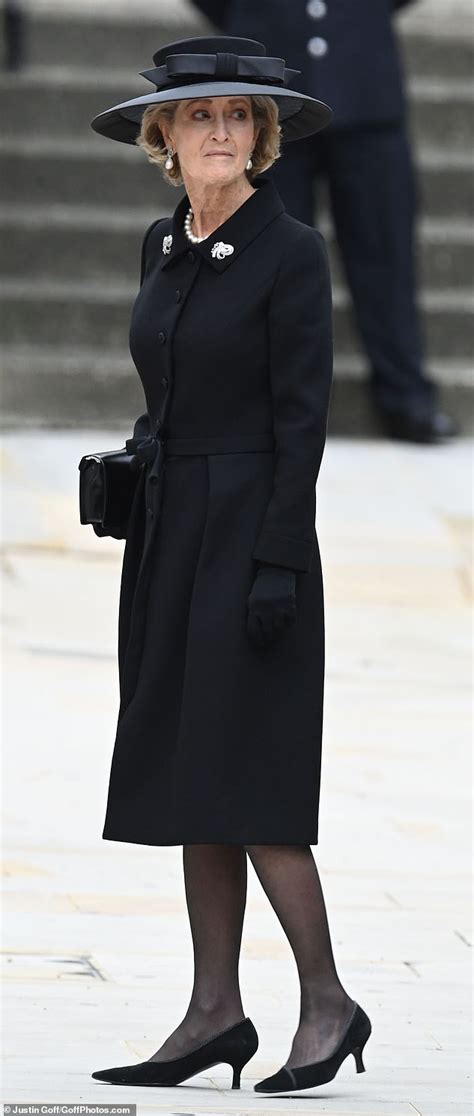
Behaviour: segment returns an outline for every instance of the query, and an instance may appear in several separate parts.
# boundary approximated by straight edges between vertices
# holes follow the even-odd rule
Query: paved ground
[[[299,1011],[296,972],[287,941],[251,867],[241,969],[244,1006],[260,1033],[260,1049],[243,1074],[241,1092],[230,1090],[230,1068],[221,1065],[175,1089],[118,1090],[90,1079],[92,1069],[148,1058],[183,1016],[191,988],[192,962],[181,872],[181,847],[153,848],[101,841],[101,833],[117,706],[116,621],[122,543],[100,539],[77,521],[77,461],[84,452],[123,444],[124,430],[106,432],[6,434],[3,439],[5,780],[8,794],[4,806],[5,1102],[139,1103],[139,1110],[169,1114],[326,1113],[338,1116],[465,1116],[469,1113],[470,924],[469,919],[470,788],[469,727],[471,443],[463,438],[450,447],[419,447],[379,441],[329,439],[318,484],[318,531],[324,571],[327,621],[327,667],[320,842],[314,849],[324,884],[338,968],[347,990],[370,1014],[374,1030],[365,1052],[366,1074],[356,1075],[353,1058],[346,1060],[335,1081],[307,1096],[266,1099],[252,1093],[253,1081],[275,1070],[287,1058]]]

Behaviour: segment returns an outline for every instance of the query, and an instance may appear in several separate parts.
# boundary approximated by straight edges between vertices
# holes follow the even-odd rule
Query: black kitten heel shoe
[[[354,1000],[354,1008],[338,1047],[332,1055],[324,1060],[292,1068],[282,1067],[278,1072],[254,1085],[254,1090],[258,1092],[275,1093],[293,1093],[297,1090],[306,1089],[329,1082],[333,1079],[345,1058],[352,1053],[355,1060],[357,1073],[364,1072],[365,1068],[362,1058],[362,1052],[372,1030],[370,1019],[362,1008]]]
[[[149,1060],[130,1066],[118,1067],[92,1072],[92,1078],[113,1084],[135,1086],[171,1086],[179,1084],[188,1078],[210,1067],[222,1062],[230,1064],[233,1069],[232,1089],[240,1089],[240,1075],[243,1068],[256,1052],[259,1042],[257,1032],[250,1018],[246,1018],[196,1046],[193,1050],[185,1055],[162,1061]]]

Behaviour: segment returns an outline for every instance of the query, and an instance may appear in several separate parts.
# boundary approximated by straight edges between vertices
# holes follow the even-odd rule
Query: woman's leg
[[[197,1043],[245,1018],[239,987],[238,967],[247,889],[247,859],[243,846],[215,844],[183,844],[183,860],[186,898],[192,935],[194,956],[194,981],[190,1002],[183,1020],[151,1059],[159,1061],[184,1055]]]
[[[336,972],[324,899],[318,872],[310,845],[246,845],[246,849],[259,879],[278,917],[295,956],[301,988],[301,1005],[299,1023],[286,1065],[292,1067],[324,1059],[335,1051],[351,1013],[354,1002],[345,991]]]

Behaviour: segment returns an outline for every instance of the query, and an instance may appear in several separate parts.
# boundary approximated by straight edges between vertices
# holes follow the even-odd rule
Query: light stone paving
[[[333,1116],[467,1116],[470,1112],[471,923],[470,919],[471,793],[470,727],[472,442],[462,437],[452,446],[424,447],[379,440],[329,438],[318,483],[317,527],[325,581],[327,663],[319,846],[313,847],[324,887],[338,971],[348,992],[368,1010],[374,1028],[364,1054],[367,1073],[356,1075],[353,1057],[346,1060],[333,1083],[294,1098],[258,1097],[251,1087],[286,1061],[299,1011],[296,969],[289,945],[251,867],[240,971],[244,1006],[259,1031],[260,1049],[243,1072],[241,1091],[231,1091],[231,1068],[222,1064],[174,1089],[119,1089],[91,1080],[92,1069],[144,1060],[157,1049],[186,1012],[192,981],[192,954],[182,878],[182,847],[151,847],[102,841],[101,834],[118,702],[116,628],[122,543],[100,538],[78,523],[78,460],[83,453],[121,446],[128,430],[4,433],[2,450],[4,761],[4,1102],[137,1103],[140,1111],[166,1114],[329,1113]]]

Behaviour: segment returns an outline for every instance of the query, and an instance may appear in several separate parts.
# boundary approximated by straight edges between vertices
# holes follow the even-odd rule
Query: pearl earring
[[[251,157],[250,156],[246,165],[246,169],[249,170],[251,169],[253,165]]]
[[[173,167],[173,161],[172,157],[173,153],[172,147],[168,149],[168,154],[167,158],[165,162],[165,168],[170,171]]]

